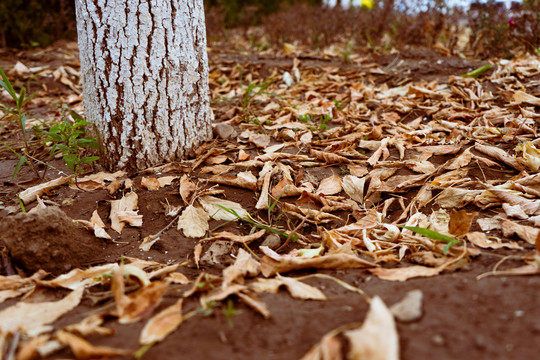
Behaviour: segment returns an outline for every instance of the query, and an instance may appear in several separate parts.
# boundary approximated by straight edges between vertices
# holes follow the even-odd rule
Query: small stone
[[[234,127],[228,124],[225,124],[221,123],[216,125],[215,125],[214,129],[213,127],[214,134],[218,137],[222,139],[227,139],[234,138],[238,136],[238,134],[234,128]]]
[[[390,309],[392,313],[399,321],[406,322],[410,322],[415,321],[420,319],[422,315],[422,304],[423,294],[421,290],[413,290],[408,292],[404,298],[399,302],[393,305]]]
[[[28,273],[33,273],[41,269],[54,274],[61,274],[73,268],[82,267],[95,260],[96,250],[103,246],[103,241],[97,238],[82,226],[76,223],[57,207],[47,207],[28,214],[21,213],[3,218],[0,222],[0,233],[14,263]]]
[[[445,344],[445,341],[442,335],[438,334],[435,335],[431,338],[433,339],[431,339],[434,344],[441,346]]]
[[[281,245],[281,240],[279,235],[275,234],[271,234],[267,236],[261,245],[262,246],[266,246],[274,250],[280,247]]]

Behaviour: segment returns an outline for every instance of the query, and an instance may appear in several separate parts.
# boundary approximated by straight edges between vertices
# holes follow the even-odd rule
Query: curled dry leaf
[[[183,212],[179,218],[177,229],[182,230],[185,236],[188,237],[199,238],[205,236],[207,231],[209,230],[209,225],[208,223],[209,217],[207,212],[201,208],[190,205],[189,204]]]
[[[92,267],[84,270],[80,269],[72,269],[69,273],[60,275],[52,280],[38,280],[37,282],[40,286],[51,287],[59,287],[74,290],[80,287],[88,287],[102,283],[101,282],[98,276],[109,273],[118,268],[118,264],[112,263]]]
[[[485,233],[479,232],[471,232],[466,235],[468,240],[473,244],[481,248],[485,248],[498,249],[502,248],[515,249],[524,249],[520,245],[515,242],[501,242],[499,238],[498,241],[490,240]],[[489,237],[493,239],[495,237]]]
[[[135,192],[131,192],[124,196],[118,200],[111,200],[111,209],[110,214],[111,224],[111,228],[120,234],[125,225],[125,222],[121,221],[119,217],[119,212],[129,211],[133,211],[137,209],[138,197]]]
[[[260,249],[265,255],[261,260],[261,271],[264,276],[267,277],[280,273],[285,273],[290,271],[310,268],[315,269],[336,269],[359,268],[373,267],[377,265],[353,255],[347,254],[339,254],[325,255],[317,257],[309,258],[296,257],[284,255],[280,255],[267,247],[261,246]]]
[[[228,267],[223,270],[223,286],[227,286],[235,282],[243,282],[244,277],[248,276],[252,277],[257,276],[260,272],[260,263],[253,258],[250,253],[240,248],[238,252],[237,257],[233,265]]]
[[[218,175],[214,176],[208,180],[209,182],[236,187],[248,189],[253,191],[257,191],[257,180],[255,176],[251,172],[247,171],[248,172],[242,172],[236,175]]]
[[[287,289],[292,297],[294,298],[306,300],[325,300],[327,299],[323,292],[317,288],[290,277],[286,277],[278,275],[278,278]]]
[[[271,314],[267,306],[262,299],[260,299],[255,293],[244,291],[246,292],[238,292],[236,295],[245,303],[250,307],[262,315],[266,319],[270,318]]]
[[[310,152],[310,155],[319,161],[324,162],[328,164],[348,164],[352,163],[352,161],[345,157],[333,153],[315,150],[312,149]]]
[[[464,235],[468,233],[471,226],[473,220],[478,214],[478,212],[468,213],[464,210],[454,211],[450,213],[450,217],[449,221],[448,228],[449,233],[453,235],[460,236]]]
[[[477,143],[474,147],[474,149],[484,154],[492,157],[519,171],[523,171],[524,169],[523,165],[520,164],[515,157],[512,156],[503,150],[499,148],[494,146],[484,145]]]
[[[112,329],[101,326],[104,322],[104,315],[95,313],[90,315],[78,323],[67,326],[63,330],[71,333],[75,333],[85,337],[95,334],[101,335],[102,336],[111,335],[114,333],[114,329]]]
[[[143,222],[143,215],[139,215],[137,210],[133,211],[121,211],[117,212],[118,219],[120,222],[125,223],[131,226],[136,227],[141,227]]]
[[[381,279],[391,281],[405,281],[412,278],[421,277],[430,277],[435,276],[439,274],[448,267],[448,261],[447,263],[437,267],[429,267],[417,265],[410,266],[398,268],[380,268],[368,269],[371,273],[375,275]]]
[[[102,346],[94,346],[85,340],[77,336],[64,331],[58,331],[56,336],[60,342],[70,347],[71,350],[77,359],[84,359],[101,358],[122,356],[126,356],[130,354],[130,351]]]
[[[178,327],[183,322],[182,311],[182,303],[183,299],[179,299],[176,303],[168,307],[150,319],[146,324],[140,334],[139,342],[144,345],[155,343],[161,341]]]
[[[159,190],[160,186],[158,179],[154,177],[143,177],[141,180],[141,187],[145,188],[151,191]]]
[[[150,316],[154,309],[160,304],[163,294],[168,290],[169,286],[167,282],[161,281],[156,281],[147,286],[142,288],[127,296],[123,293],[125,288],[123,271],[122,266],[115,270],[111,286],[111,290],[114,296],[116,305],[116,314],[119,318],[119,323],[124,324],[133,323],[139,321],[144,318]]]
[[[365,181],[365,177],[360,178],[356,176],[351,175],[347,175],[343,178],[342,185],[343,189],[351,199],[355,200],[361,204],[363,203],[364,193]]]
[[[84,287],[80,286],[61,300],[52,302],[30,303],[19,302],[12,306],[6,308],[0,311],[0,332],[7,333],[14,333],[17,331],[22,331],[27,332],[33,329],[41,327],[50,324],[77,306],[80,302],[84,291]]]
[[[119,171],[112,173],[100,172],[96,174],[92,174],[87,176],[81,177],[77,179],[77,185],[82,189],[86,191],[92,191],[98,189],[105,188],[109,182],[110,183],[117,181],[122,178],[127,174],[123,171]],[[70,187],[77,189],[77,187],[73,183]]]
[[[40,196],[48,191],[52,189],[60,186],[70,181],[74,176],[69,176],[67,177],[61,177],[57,179],[46,182],[29,188],[19,193],[18,196],[25,205],[30,203],[36,200]]]
[[[181,179],[180,182],[179,192],[185,204],[190,204],[192,199],[192,197],[195,193],[197,189],[197,186],[189,179],[188,175],[184,174]]]
[[[259,239],[264,236],[266,230],[261,230],[257,232],[250,235],[239,235],[229,232],[225,231],[216,233],[213,233],[213,236],[204,239],[204,241],[210,241],[221,240],[232,241],[237,243],[248,244],[255,240]]]
[[[536,240],[540,233],[540,229],[533,227],[519,224],[509,220],[502,220],[502,227],[503,235],[507,237],[511,236],[516,235],[523,240],[524,240],[530,244],[535,244]]]
[[[239,204],[235,202],[211,196],[203,196],[197,199],[209,215],[211,217],[216,220],[234,221],[238,217],[219,206],[222,206],[228,209],[235,211],[241,219],[242,218],[248,215],[248,212]]]
[[[348,359],[399,360],[399,339],[393,315],[379,297],[375,296],[370,303],[370,308],[363,325],[359,329],[351,330],[344,332],[345,337],[349,340],[350,348],[348,354]]]
[[[305,355],[301,360],[359,360],[363,359],[384,360],[399,360],[399,338],[393,316],[382,300],[376,295],[370,302],[370,308],[362,326],[358,328],[342,332],[341,330],[334,330],[325,335],[322,340]],[[346,350],[338,337],[342,333],[349,343],[348,350],[344,359],[343,355]]]

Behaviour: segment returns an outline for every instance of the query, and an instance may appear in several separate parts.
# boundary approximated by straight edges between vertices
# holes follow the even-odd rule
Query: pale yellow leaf
[[[183,321],[182,312],[182,299],[179,299],[176,303],[168,307],[150,319],[146,324],[140,334],[139,342],[144,345],[158,342],[163,340],[168,335],[174,331]]]
[[[206,211],[201,208],[190,205],[182,212],[181,217],[179,217],[177,229],[182,230],[185,236],[188,237],[199,238],[205,236],[205,235],[209,228],[209,224],[208,223],[209,217]]]

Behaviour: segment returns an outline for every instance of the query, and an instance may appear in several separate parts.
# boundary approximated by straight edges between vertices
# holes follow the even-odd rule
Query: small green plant
[[[254,98],[259,95],[268,95],[276,97],[279,97],[279,95],[272,93],[266,91],[269,86],[274,82],[274,78],[268,78],[259,84],[255,83],[249,83],[244,92],[242,99],[242,107],[245,111],[247,109]]]
[[[227,307],[221,310],[226,319],[228,325],[231,329],[233,326],[233,320],[232,322],[233,317],[241,313],[242,312],[236,309],[235,309],[233,300],[229,299],[227,303]]]
[[[424,236],[433,240],[447,243],[442,252],[446,255],[449,249],[453,246],[461,243],[461,241],[454,238],[429,229],[419,227],[407,226],[399,226],[402,228],[409,230],[418,234]]]
[[[29,153],[30,148],[26,131],[26,120],[28,115],[23,110],[25,104],[34,97],[35,93],[28,96],[26,96],[26,88],[22,87],[19,93],[16,92],[13,86],[2,68],[0,68],[0,75],[2,79],[0,82],[0,86],[6,90],[15,103],[15,107],[0,103],[0,111],[4,111],[4,115],[0,120],[1,120],[9,116],[16,120],[23,139],[24,145],[22,149],[22,154],[4,142],[0,141],[1,144],[15,154],[19,159],[19,160],[14,169],[12,180],[16,177],[22,167],[25,163],[31,166],[37,177],[40,178],[39,173]]]
[[[304,114],[306,115],[299,115],[299,120],[309,125],[311,131],[316,132],[314,131],[320,132],[325,131],[328,127],[329,122],[332,120],[332,116],[327,114],[324,115],[320,117],[318,121],[318,125],[314,122],[317,121],[314,116],[313,116],[309,114]]]
[[[256,228],[263,229],[267,231],[291,240],[293,242],[298,240],[298,236],[294,232],[290,234],[287,232],[270,226],[262,223],[254,219],[251,215],[247,214],[245,217],[241,217],[235,210],[228,208],[222,205],[218,204],[219,207],[226,211],[230,213],[239,219],[247,222],[251,225]]]
[[[47,136],[46,143],[52,142],[51,157],[60,153],[68,168],[74,171],[76,177],[81,173],[81,164],[90,163],[98,160],[98,156],[84,156],[88,148],[93,148],[97,149],[99,147],[95,139],[88,137],[84,137],[85,133],[85,128],[89,123],[84,120],[79,114],[65,106],[62,109],[62,121],[52,126],[49,130],[44,132]],[[69,114],[73,119],[73,124],[67,119]]]

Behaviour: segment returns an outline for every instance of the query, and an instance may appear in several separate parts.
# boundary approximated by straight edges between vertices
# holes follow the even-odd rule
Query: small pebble
[[[443,344],[444,346],[445,341],[442,335],[438,334],[435,335],[431,338],[433,339],[431,339],[434,344],[442,346]]]
[[[218,137],[222,139],[228,139],[237,137],[238,134],[234,128],[234,127],[228,124],[224,124],[220,123],[221,124],[218,124],[213,128],[214,134]]]
[[[261,245],[262,246],[266,246],[274,250],[281,246],[281,240],[278,234],[271,234],[267,236]]]

